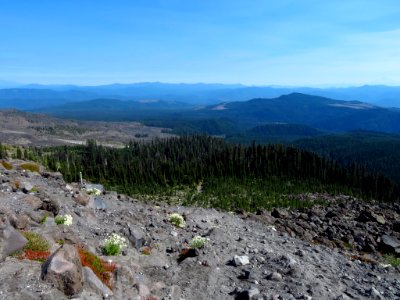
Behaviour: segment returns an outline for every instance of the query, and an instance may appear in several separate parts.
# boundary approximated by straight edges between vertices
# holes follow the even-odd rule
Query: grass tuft
[[[23,249],[15,254],[19,259],[25,259],[34,260],[42,262],[46,260],[50,255],[50,251],[49,253],[50,246],[48,242],[44,237],[37,233],[33,232],[26,231],[21,233],[28,241],[28,242]]]
[[[395,257],[397,256],[390,254],[386,254],[388,255],[384,255],[384,259],[386,262],[394,267],[400,266],[400,257]]]
[[[20,165],[21,168],[28,171],[40,173],[40,169],[39,165],[38,165],[34,163],[24,163]]]
[[[3,161],[1,162],[3,167],[8,170],[12,170],[13,168],[12,164],[11,164],[6,161]]]

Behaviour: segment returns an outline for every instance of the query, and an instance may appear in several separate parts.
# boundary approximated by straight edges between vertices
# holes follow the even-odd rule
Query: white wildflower
[[[101,190],[100,190],[96,188],[90,188],[85,191],[90,195],[100,196],[101,194]]]
[[[67,214],[65,215],[64,216],[64,225],[69,226],[72,224],[72,220],[73,220],[72,216],[68,214]]]
[[[189,245],[191,248],[198,249],[204,248],[205,244],[207,240],[206,238],[200,236],[196,236],[190,241]]]
[[[184,219],[180,214],[176,213],[173,213],[169,215],[169,221],[174,225],[177,227],[178,227],[182,228],[186,226],[186,223]]]
[[[120,247],[121,248],[127,247],[127,243],[126,238],[123,237],[115,233],[113,233],[105,240],[104,244],[105,246],[110,245],[116,245]]]
[[[73,219],[71,215],[67,214],[65,215],[60,215],[55,217],[55,223],[58,225],[64,225],[68,226],[72,225],[72,221]]]

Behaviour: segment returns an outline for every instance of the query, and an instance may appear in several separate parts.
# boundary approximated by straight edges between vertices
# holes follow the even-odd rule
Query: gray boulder
[[[87,267],[83,267],[83,273],[85,284],[89,285],[88,286],[99,294],[106,298],[113,295],[113,293],[109,288],[109,287],[104,284],[95,274],[91,269]]]
[[[234,265],[238,267],[238,266],[242,266],[247,265],[251,262],[249,262],[249,257],[247,256],[241,256],[235,255],[233,259],[233,261]]]
[[[145,239],[145,235],[143,231],[140,227],[133,225],[129,225],[128,229],[129,233],[128,238],[129,240],[136,249],[139,250],[143,245],[144,247]]]
[[[398,240],[394,237],[387,235],[383,235],[381,241],[381,248],[385,251],[392,252],[398,254],[400,254],[400,241]]]
[[[271,212],[271,216],[275,217],[276,218],[282,219],[283,218],[287,218],[289,214],[288,211],[287,211],[283,209],[276,209],[276,208]]]
[[[42,266],[41,275],[42,280],[53,284],[67,296],[73,296],[82,292],[83,288],[83,280],[82,267],[76,247],[66,244],[64,244],[45,261]]]
[[[254,287],[250,287],[252,288],[248,289],[238,292],[236,296],[235,295],[235,300],[254,300],[259,299],[260,292],[258,288]]]
[[[28,182],[23,182],[21,185],[21,189],[24,193],[28,194],[26,193],[30,193],[30,192],[34,187],[34,185],[32,183]]]
[[[43,201],[41,209],[51,212],[54,215],[58,215],[60,210],[60,206],[57,200],[47,197],[41,200]]]
[[[42,205],[42,200],[35,196],[31,195],[28,195],[22,200],[27,204],[34,210],[38,210]]]
[[[90,198],[90,196],[85,193],[81,192],[77,193],[79,194],[75,194],[73,198],[75,202],[83,206],[87,206],[89,202]]]
[[[22,249],[27,243],[27,239],[23,236],[15,229],[10,224],[7,218],[2,217],[4,218],[0,218],[0,261],[2,261],[9,255],[13,253]]]
[[[105,211],[107,209],[107,205],[106,204],[101,198],[97,197],[95,197],[94,200],[94,208],[97,210],[101,210]]]

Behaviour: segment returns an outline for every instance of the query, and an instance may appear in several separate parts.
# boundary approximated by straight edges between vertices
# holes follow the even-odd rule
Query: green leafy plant
[[[169,221],[174,225],[177,227],[182,228],[186,226],[186,223],[184,219],[180,214],[176,213],[171,213],[173,214],[169,215]]]
[[[189,246],[194,249],[199,249],[204,248],[207,240],[206,238],[200,236],[196,236],[190,241]]]
[[[60,245],[64,245],[65,244],[65,240],[61,239],[57,240],[56,243]]]
[[[48,218],[48,214],[46,214],[41,218],[42,219],[38,222],[43,225],[44,224],[45,224]]]
[[[40,190],[36,187],[34,187],[29,191],[32,193],[38,193],[39,191]]]
[[[73,219],[71,215],[67,214],[65,215],[59,215],[55,217],[55,223],[58,225],[63,225],[70,226],[72,223],[72,219]]]
[[[397,256],[390,254],[388,254],[384,256],[384,259],[386,262],[394,267],[400,266],[400,257],[395,257]]]
[[[38,165],[34,163],[24,163],[20,165],[21,168],[25,170],[29,170],[28,171],[40,173],[40,169],[39,165]]]
[[[126,239],[115,233],[113,233],[105,240],[103,248],[103,253],[108,256],[120,255],[122,249],[126,247],[127,247]]]

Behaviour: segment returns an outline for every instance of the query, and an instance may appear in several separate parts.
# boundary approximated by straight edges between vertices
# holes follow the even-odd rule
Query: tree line
[[[213,182],[223,180],[237,184],[259,180],[269,181],[279,179],[276,184],[280,185],[284,182],[301,182],[305,192],[312,192],[318,185],[318,190],[326,186],[327,192],[341,192],[345,191],[365,199],[375,199],[381,201],[399,201],[399,188],[395,183],[383,175],[370,173],[364,168],[356,164],[344,166],[335,161],[307,151],[281,145],[258,145],[254,143],[249,146],[228,144],[221,139],[207,136],[186,136],[184,137],[156,140],[149,143],[131,142],[124,147],[119,149],[102,146],[93,141],[88,141],[86,145],[52,147],[48,148],[31,148],[28,153],[22,152],[30,159],[37,160],[54,170],[61,171],[67,181],[78,181],[80,171],[87,180],[101,183],[109,187],[116,187],[118,191],[130,194],[137,193],[150,193],[179,185],[190,185],[200,182]]]

